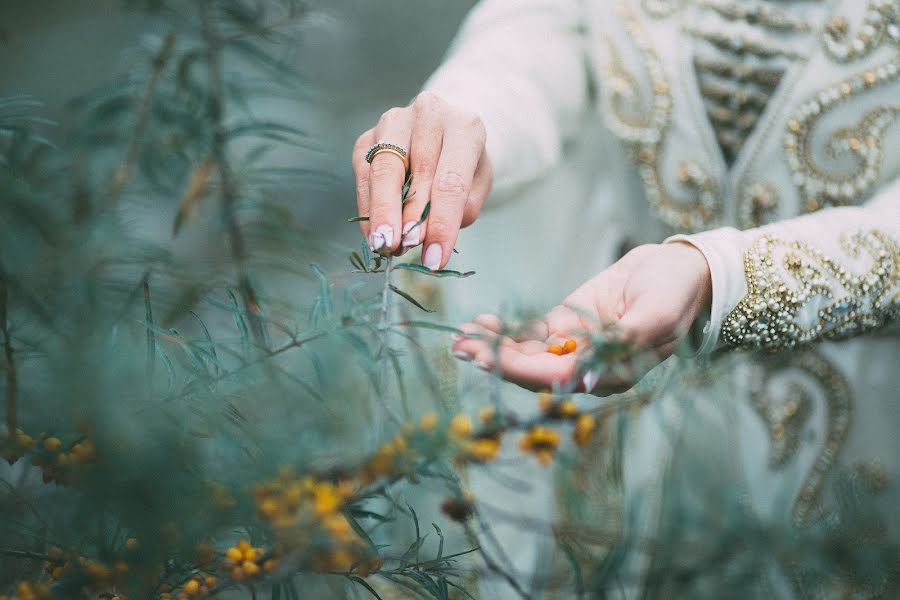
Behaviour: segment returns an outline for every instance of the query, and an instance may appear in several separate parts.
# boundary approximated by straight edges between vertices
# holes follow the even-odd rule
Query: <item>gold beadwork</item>
[[[617,13],[623,20],[625,28],[644,60],[652,97],[642,113],[639,101],[640,89],[635,77],[625,69],[614,47],[609,45],[609,61],[603,68],[604,85],[600,86],[606,124],[615,135],[628,144],[630,151],[636,162],[648,199],[663,222],[678,230],[697,230],[710,227],[718,221],[721,211],[719,186],[697,162],[685,161],[678,165],[679,181],[690,194],[688,198],[681,199],[673,196],[663,183],[662,154],[672,123],[673,100],[663,64],[634,14],[624,1],[619,3]]]
[[[792,509],[792,517],[798,526],[807,525],[814,512],[821,510],[819,499],[825,479],[835,464],[850,428],[853,412],[853,397],[851,385],[839,369],[820,353],[813,349],[776,357],[763,357],[755,366],[763,371],[752,378],[755,382],[771,382],[779,373],[789,376],[786,393],[774,396],[769,392],[774,386],[752,388],[749,400],[768,428],[772,443],[769,464],[771,469],[781,469],[795,456],[806,424],[813,410],[813,389],[817,389],[824,402],[826,431],[823,443],[795,498]]]
[[[900,315],[900,292],[892,291],[900,279],[900,248],[895,240],[875,230],[855,234],[842,240],[842,245],[848,256],[856,258],[865,253],[873,260],[868,270],[856,273],[803,241],[788,242],[768,236],[761,237],[744,255],[744,264],[748,293],[723,321],[722,335],[725,342],[734,347],[771,350],[791,349],[822,339],[838,339],[860,334],[880,327]]]
[[[804,204],[818,207],[850,204],[865,196],[873,187],[879,176],[883,160],[882,143],[885,132],[895,121],[900,111],[900,104],[881,106],[864,114],[860,122],[852,127],[839,129],[828,138],[827,150],[833,157],[846,153],[856,159],[857,166],[853,172],[843,174],[820,167],[813,158],[812,145],[813,133],[819,121],[838,105],[853,96],[874,88],[891,84],[900,79],[900,57],[834,85],[821,92],[814,98],[802,104],[788,124],[784,142],[788,164],[793,174],[793,181],[800,191]]]
[[[844,17],[836,17],[828,22],[823,31],[823,43],[826,53],[834,60],[843,63],[859,60],[869,55],[880,46],[887,43],[900,44],[900,4],[895,0],[869,0],[864,21],[855,37],[848,39],[849,25]]]

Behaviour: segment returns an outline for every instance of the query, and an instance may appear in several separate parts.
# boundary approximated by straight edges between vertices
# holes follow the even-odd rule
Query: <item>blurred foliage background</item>
[[[297,96],[279,106],[275,103],[267,109],[278,118],[290,121],[316,141],[319,151],[289,151],[281,157],[284,162],[336,175],[336,183],[309,191],[296,190],[295,209],[302,220],[344,242],[355,241],[356,229],[344,226],[346,217],[355,213],[355,195],[349,156],[356,137],[374,124],[384,109],[408,103],[444,54],[461,20],[475,0],[386,0],[378,3],[365,0],[314,0],[308,4],[312,15],[296,24],[299,34],[291,46],[279,49],[280,56],[305,79],[306,84],[295,90]],[[110,0],[42,0],[32,3],[0,2],[0,96],[30,94],[45,103],[44,115],[65,124],[71,120],[70,100],[110,80],[110,74],[128,64],[123,54],[148,34],[163,34],[165,22],[144,12],[145,3]]]

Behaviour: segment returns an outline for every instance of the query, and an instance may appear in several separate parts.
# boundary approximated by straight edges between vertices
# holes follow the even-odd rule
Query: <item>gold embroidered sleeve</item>
[[[900,248],[896,239],[876,230],[859,232],[841,239],[839,256],[832,257],[804,241],[787,241],[771,236],[760,237],[743,256],[747,294],[726,317],[722,329],[722,337],[729,346],[774,351],[793,348],[820,340],[846,338],[880,328],[900,315]]]

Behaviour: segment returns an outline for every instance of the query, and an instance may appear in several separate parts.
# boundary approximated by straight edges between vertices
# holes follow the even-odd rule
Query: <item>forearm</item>
[[[834,208],[742,232],[726,228],[692,236],[677,236],[674,240],[688,241],[698,247],[708,259],[712,275],[713,293],[710,325],[702,348],[708,351],[719,347],[776,350],[793,348],[821,340],[846,338],[881,328],[900,316],[900,185],[900,180],[889,186],[865,206]]]

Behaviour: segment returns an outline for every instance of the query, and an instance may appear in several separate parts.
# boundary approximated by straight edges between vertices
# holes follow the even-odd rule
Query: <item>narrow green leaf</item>
[[[375,591],[373,587],[360,577],[355,575],[349,575],[348,578],[355,583],[363,587],[372,594],[372,596],[378,600],[383,600],[379,594]]]
[[[418,308],[426,312],[431,313],[436,312],[436,311],[429,309],[424,306],[417,300],[409,294],[401,290],[392,284],[388,285],[392,291],[399,295]]]
[[[475,274],[475,271],[461,272],[447,269],[432,271],[423,265],[416,263],[399,263],[394,265],[394,269],[412,271],[433,277],[442,278],[448,277],[463,278],[467,278]]]
[[[439,547],[437,553],[436,560],[440,560],[442,558],[444,543],[444,537],[442,531],[436,523],[431,523],[436,531],[439,538]]]
[[[347,222],[350,223],[363,222],[368,221],[371,219],[367,216],[355,216],[357,217],[352,217],[347,219]]]
[[[463,331],[457,328],[441,324],[424,321],[412,320],[414,321],[402,321],[394,324],[394,326],[399,327],[426,329],[462,335]],[[477,336],[468,336],[472,338]]]

